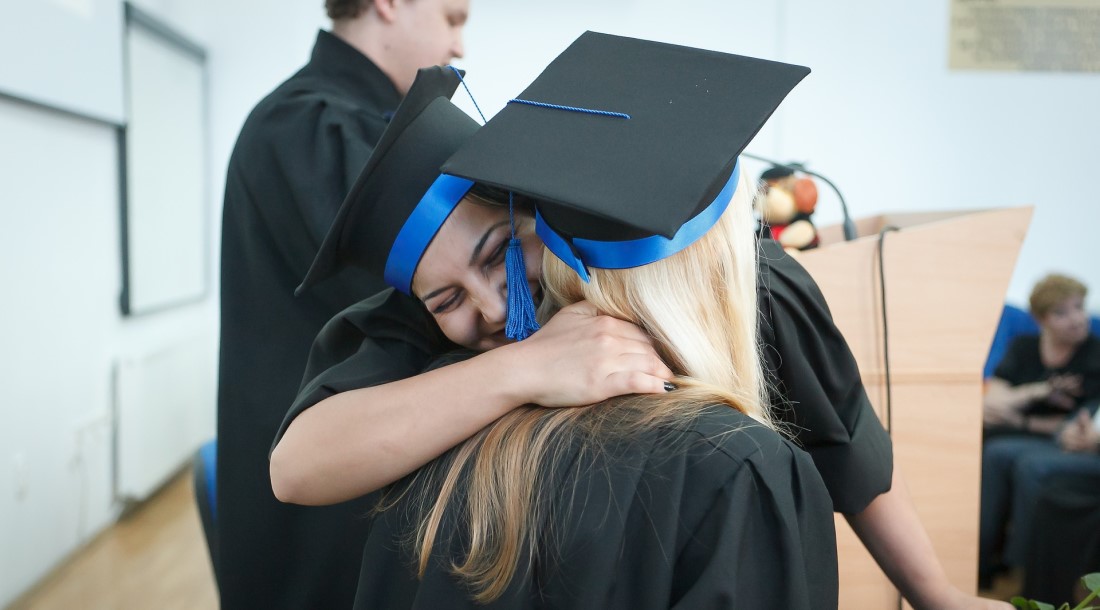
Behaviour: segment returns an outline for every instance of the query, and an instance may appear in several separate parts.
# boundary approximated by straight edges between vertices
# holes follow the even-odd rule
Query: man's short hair
[[[354,18],[358,16],[370,6],[372,0],[325,0],[325,7],[328,17],[334,21]]]

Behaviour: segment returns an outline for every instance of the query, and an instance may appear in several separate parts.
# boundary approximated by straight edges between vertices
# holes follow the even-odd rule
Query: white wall
[[[1062,270],[1078,277],[1095,290],[1100,290],[1096,228],[1100,223],[1100,195],[1088,185],[1098,159],[1100,74],[953,72],[947,69],[949,2],[851,1],[842,12],[808,0],[787,0],[786,59],[811,66],[814,71],[791,101],[781,154],[809,160],[842,188],[855,216],[890,210],[952,209],[1034,204],[1036,211],[1009,290],[1008,300],[1023,304],[1033,283],[1050,270]],[[826,204],[821,220],[836,218]],[[1090,308],[1100,308],[1094,297]]]
[[[805,64],[814,72],[798,86],[748,150],[781,160],[804,161],[839,185],[855,217],[885,212],[1035,205],[1035,215],[1008,293],[1008,300],[1023,304],[1033,282],[1052,269],[1068,272],[1100,291],[1099,245],[1093,236],[1100,225],[1100,195],[1088,185],[1100,143],[1100,74],[956,72],[947,70],[948,1],[905,3],[895,0],[854,0],[838,5],[807,0],[764,2],[701,0],[673,3],[644,0],[532,2],[473,0],[472,18],[467,28],[467,79],[486,114],[494,113],[511,97],[519,93],[547,62],[584,28]],[[822,226],[840,221],[839,205],[821,184],[822,196],[815,219]]]
[[[114,465],[116,408],[115,369],[119,362],[187,341],[198,341],[206,366],[176,370],[178,382],[212,390],[215,310],[212,296],[202,303],[140,318],[123,319],[118,305],[121,288],[117,135],[114,127],[6,100],[0,102],[0,164],[3,174],[0,189],[3,220],[0,224],[0,259],[3,263],[4,289],[0,309],[0,365],[5,390],[0,410],[4,423],[0,430],[0,606],[11,601],[116,517],[121,506],[114,489]],[[194,423],[197,439],[214,435],[213,393],[207,391],[183,406],[196,410],[179,419]],[[157,475],[162,483],[170,471],[162,470]],[[162,405],[141,405],[155,410]]]
[[[0,550],[0,606],[11,599],[77,544],[90,536],[112,518],[110,463],[110,346],[118,319],[117,298],[120,285],[118,260],[117,183],[115,132],[109,127],[0,100],[0,166],[3,176],[0,197],[4,217],[0,225],[0,256],[4,285],[0,311],[0,367],[4,390],[0,410],[4,424],[0,428]],[[65,180],[63,175],[76,170],[89,181]]]
[[[0,374],[5,390],[0,405],[0,571],[0,607],[8,605],[116,518],[122,506],[115,489],[116,416],[117,412],[116,370],[121,362],[137,362],[180,344],[199,354],[177,369],[174,382],[199,388],[178,418],[199,438],[213,437],[217,315],[216,288],[201,302],[150,315],[124,319],[118,306],[121,287],[119,155],[115,126],[0,97],[0,271],[4,279],[0,311]],[[152,479],[163,481],[179,463],[161,469]]]
[[[814,70],[750,147],[757,154],[807,162],[841,186],[855,216],[891,211],[1033,204],[1037,211],[1008,298],[1021,303],[1033,281],[1049,269],[1062,268],[1100,289],[1093,229],[1100,224],[1100,202],[1089,182],[1100,131],[1094,108],[1100,99],[1099,75],[951,72],[947,70],[947,2],[910,3],[851,0],[841,12],[832,5],[803,0],[775,2],[688,0],[677,3],[637,0],[534,2],[530,0],[474,0],[463,66],[482,109],[491,116],[581,31],[589,29],[802,63]],[[211,296],[201,303],[152,316],[125,320],[118,315],[119,267],[117,152],[112,128],[0,99],[0,262],[4,284],[0,308],[0,369],[5,388],[0,437],[0,606],[17,596],[116,516],[111,481],[112,367],[121,359],[136,357],[191,335],[207,338],[212,367],[217,319],[217,255],[224,170],[239,127],[255,102],[306,61],[317,29],[325,24],[320,0],[139,0],[138,5],[207,47],[210,91]],[[833,200],[824,193],[817,221],[826,225],[840,218]],[[76,183],[65,178],[78,171],[93,178]],[[213,408],[203,407],[208,426],[213,429]]]

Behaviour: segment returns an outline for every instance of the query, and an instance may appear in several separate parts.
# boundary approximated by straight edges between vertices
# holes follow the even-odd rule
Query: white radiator
[[[200,444],[213,437],[215,432],[216,372],[213,363],[214,353],[205,337],[199,335],[177,341],[147,354],[120,358],[115,369],[116,436],[115,447],[115,493],[118,498],[128,500],[143,500],[160,487],[191,458]]]

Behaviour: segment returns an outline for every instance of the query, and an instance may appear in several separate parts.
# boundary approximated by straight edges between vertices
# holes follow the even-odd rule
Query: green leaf
[[[1093,592],[1100,591],[1100,573],[1091,573],[1083,577],[1082,581],[1087,589]]]
[[[1030,610],[1031,607],[1029,603],[1025,598],[1018,596],[1013,596],[1010,601],[1014,607],[1020,610]]]

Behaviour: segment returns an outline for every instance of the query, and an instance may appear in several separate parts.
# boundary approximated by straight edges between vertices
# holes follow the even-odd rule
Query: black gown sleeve
[[[387,289],[344,310],[326,324],[314,342],[299,392],[282,423],[271,447],[277,444],[292,421],[303,411],[330,396],[351,390],[374,386],[414,376],[424,371],[434,356],[457,347],[443,336],[421,304],[414,299],[391,289]]]
[[[892,443],[871,405],[861,380],[856,362],[844,338],[834,323],[824,297],[806,270],[772,241],[760,241],[759,287],[761,335],[765,372],[777,416],[791,424],[796,440],[812,457],[829,490],[836,511],[847,514],[858,514],[877,496],[889,490],[892,476]]]

